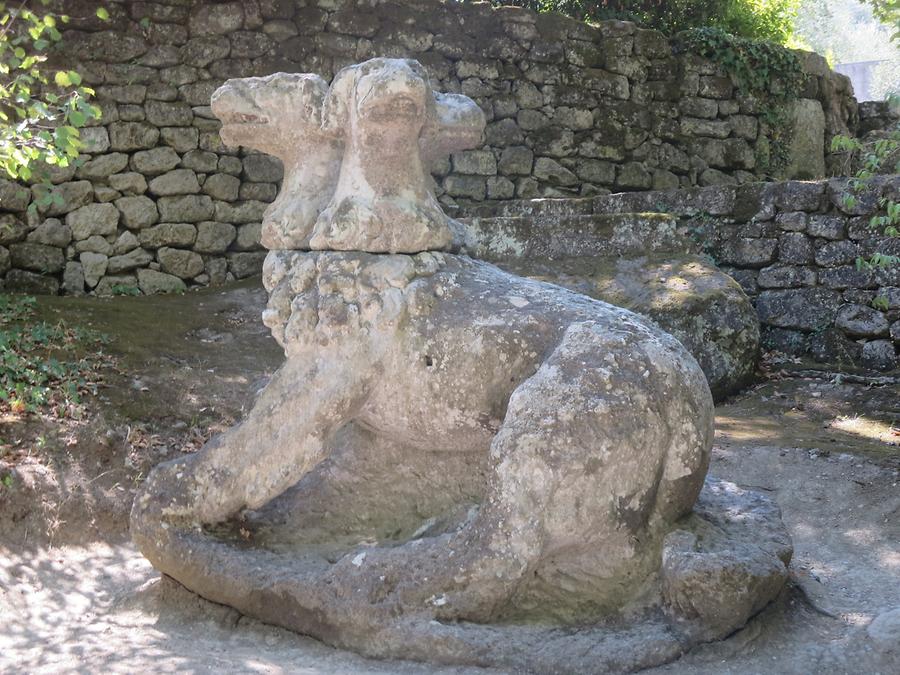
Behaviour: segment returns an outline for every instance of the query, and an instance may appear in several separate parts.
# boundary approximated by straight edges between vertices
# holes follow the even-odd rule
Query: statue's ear
[[[346,129],[349,123],[349,112],[355,93],[359,70],[357,66],[348,66],[337,73],[325,97],[322,113],[322,128],[326,133],[335,134],[340,134]]]

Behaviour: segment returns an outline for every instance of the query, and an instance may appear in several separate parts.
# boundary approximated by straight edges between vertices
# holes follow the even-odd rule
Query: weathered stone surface
[[[889,331],[889,322],[883,313],[875,309],[861,305],[848,304],[843,306],[838,310],[835,321],[835,325],[849,335],[859,337],[867,337],[886,336]]]
[[[75,242],[75,253],[89,252],[102,254],[108,256],[112,254],[113,250],[112,244],[105,237],[98,235],[93,235],[84,240]]]
[[[739,237],[729,241],[723,249],[723,263],[744,267],[757,268],[763,267],[773,262],[775,258],[775,253],[780,241],[770,238],[761,238]]]
[[[82,268],[84,281],[89,288],[94,288],[106,273],[108,264],[108,256],[103,254],[91,252],[82,252],[79,258]]]
[[[176,276],[149,269],[138,269],[137,274],[138,285],[143,294],[150,295],[164,293],[177,293],[184,292],[187,287],[183,280]]]
[[[0,214],[0,245],[7,245],[25,239],[28,231],[27,225],[19,218],[12,214]]]
[[[71,230],[74,240],[82,240],[94,235],[99,235],[103,236],[115,234],[119,220],[119,210],[113,204],[89,204],[66,214],[66,224]]]
[[[182,247],[190,247],[195,241],[197,237],[197,228],[191,223],[164,223],[139,231],[138,238],[140,244],[146,248],[155,249],[165,246]]]
[[[86,162],[76,170],[76,175],[79,179],[94,180],[103,179],[120,172],[128,166],[129,158],[127,154],[121,153],[111,153],[113,154],[102,155]]]
[[[215,209],[212,199],[206,195],[184,195],[182,196],[168,196],[159,198],[157,202],[160,218],[167,222],[196,222],[212,219]]]
[[[175,150],[169,147],[158,147],[150,150],[135,153],[132,157],[131,162],[132,169],[137,172],[148,176],[153,175],[162,174],[175,168],[181,160]]]
[[[27,241],[29,242],[64,248],[72,241],[72,230],[58,219],[54,218],[48,218],[34,230],[28,234]]]
[[[171,147],[178,153],[185,153],[194,150],[198,147],[199,137],[199,130],[193,127],[166,127],[161,129],[161,141],[165,144]]]
[[[122,275],[112,275],[104,276],[97,285],[93,292],[98,296],[113,296],[127,294],[133,294],[138,288],[137,283],[137,279],[134,275],[124,274]]]
[[[191,36],[225,35],[241,28],[244,20],[244,13],[243,2],[227,2],[209,5],[198,5],[191,13],[188,25]]]
[[[769,290],[761,292],[756,298],[756,307],[761,321],[769,325],[785,328],[791,328],[809,331],[820,329],[830,324],[841,299],[836,292],[819,288],[791,290]]]
[[[147,189],[147,183],[145,178],[142,174],[135,172],[127,172],[109,176],[109,183],[112,188],[126,195],[141,195],[145,193]]]
[[[136,248],[141,244],[137,236],[132,231],[126,231],[121,233],[120,233],[112,247],[112,251],[113,255],[121,255],[127,253]]]
[[[228,222],[236,224],[248,223],[261,220],[265,214],[268,204],[261,202],[248,201],[231,204],[218,200],[215,204],[215,220],[222,222]]]
[[[861,360],[864,366],[874,369],[883,371],[895,369],[900,365],[900,358],[898,358],[897,352],[891,340],[872,340],[865,343],[862,347]]]
[[[781,262],[788,263],[802,264],[812,262],[813,258],[813,250],[812,243],[806,235],[800,232],[790,232],[781,236],[778,241],[778,258]]]
[[[793,136],[788,149],[789,164],[785,171],[785,177],[790,178],[811,179],[825,177],[825,148],[826,122],[821,103],[817,100],[807,99],[798,99],[791,108]]]
[[[157,128],[143,122],[114,122],[109,125],[108,129],[110,140],[110,150],[124,152],[154,148],[161,134]]]
[[[65,264],[65,258],[62,250],[54,246],[28,242],[20,242],[9,245],[10,260],[12,267],[48,274],[54,274],[61,271]]]
[[[93,187],[89,181],[79,180],[81,181],[67,182],[53,186],[50,192],[52,199],[49,205],[41,209],[48,216],[57,216],[66,214],[89,203],[93,195]],[[35,199],[39,198],[47,193],[47,188],[43,185],[34,185],[32,189]]]
[[[136,269],[144,267],[151,262],[154,258],[152,254],[140,248],[137,248],[125,254],[116,256],[110,257],[108,261],[107,273],[111,275],[118,275],[124,272],[132,271]]]
[[[4,179],[0,179],[0,211],[20,212],[25,211],[31,200],[31,192],[25,187]]]
[[[63,290],[66,294],[75,296],[84,294],[85,290],[85,280],[82,265],[78,262],[68,262],[64,270],[63,277]]]
[[[11,265],[10,254],[8,248],[0,246],[0,275],[6,274],[6,272],[10,269]]]
[[[258,252],[240,252],[238,253],[229,253],[227,257],[228,263],[228,270],[237,279],[241,279],[259,275],[262,270],[265,254]]]
[[[156,203],[151,199],[142,195],[137,196],[123,197],[115,201],[115,207],[120,211],[122,223],[125,227],[132,229],[141,229],[149,226],[155,223],[159,220],[159,215]]]
[[[202,253],[222,253],[226,251],[231,243],[236,238],[236,228],[229,223],[224,223],[209,221],[201,222],[197,225],[197,236],[193,247],[195,251]]]
[[[7,274],[4,280],[5,291],[18,292],[39,295],[57,295],[60,286],[59,282],[55,277],[21,269],[11,269]]]
[[[261,154],[249,154],[242,159],[243,179],[254,182],[278,182],[282,180],[284,172],[282,162],[275,157]]]
[[[200,186],[198,182],[196,173],[189,169],[176,169],[155,177],[149,182],[148,189],[150,193],[158,196],[192,194],[200,193]]]
[[[238,199],[241,186],[241,182],[237,177],[222,173],[207,177],[203,185],[202,191],[214,199],[224,201],[234,201]]]
[[[162,271],[183,279],[189,279],[194,277],[203,272],[204,266],[203,261],[200,255],[192,251],[165,247],[157,250],[157,257],[160,263]]]

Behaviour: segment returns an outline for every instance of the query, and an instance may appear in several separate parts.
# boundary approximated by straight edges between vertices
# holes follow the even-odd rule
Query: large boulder
[[[524,217],[474,218],[464,221],[466,250],[473,256],[487,259],[512,272],[563,286],[647,316],[680,340],[701,366],[717,401],[747,385],[754,375],[759,353],[760,331],[759,320],[751,302],[737,282],[705,258],[696,254],[694,244],[681,232],[674,218],[658,213],[585,215],[569,212],[564,199],[556,203],[522,203]]]

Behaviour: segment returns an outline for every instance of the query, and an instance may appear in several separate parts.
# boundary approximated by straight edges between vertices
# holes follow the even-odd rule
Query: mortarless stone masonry
[[[274,198],[282,173],[281,163],[267,155],[222,145],[209,105],[212,92],[228,78],[284,72],[318,72],[330,78],[343,66],[374,56],[413,56],[426,67],[437,89],[471,96],[487,114],[486,143],[477,150],[461,152],[432,168],[444,208],[467,210],[483,201],[601,194],[612,191],[660,189],[759,180],[766,146],[754,102],[743,96],[713,63],[674,51],[663,34],[614,20],[592,27],[557,15],[442,0],[249,0],[242,2],[181,1],[107,3],[110,21],[96,18],[97,1],[55,0],[56,9],[68,14],[62,58],[95,89],[104,118],[84,132],[84,164],[53,173],[60,201],[41,214],[25,215],[34,191],[0,183],[0,277],[6,290],[75,294],[133,287],[149,292],[218,283],[258,273],[263,262],[258,233],[262,212]],[[847,79],[830,71],[821,56],[801,52],[808,78],[802,97],[824,122],[824,137],[855,130],[858,110]],[[45,243],[36,231],[50,219],[58,236]],[[136,274],[142,268],[159,274]]]

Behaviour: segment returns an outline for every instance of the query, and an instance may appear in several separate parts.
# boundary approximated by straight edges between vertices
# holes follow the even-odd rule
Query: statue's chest
[[[424,253],[413,255],[372,254],[356,252],[322,252],[272,251],[267,256],[263,273],[263,281],[270,295],[263,319],[288,355],[345,344],[365,347],[365,342],[380,343],[384,338],[394,336],[411,316],[420,316],[429,312],[440,292],[439,287],[448,282],[441,273],[447,266],[447,256],[440,253]]]

